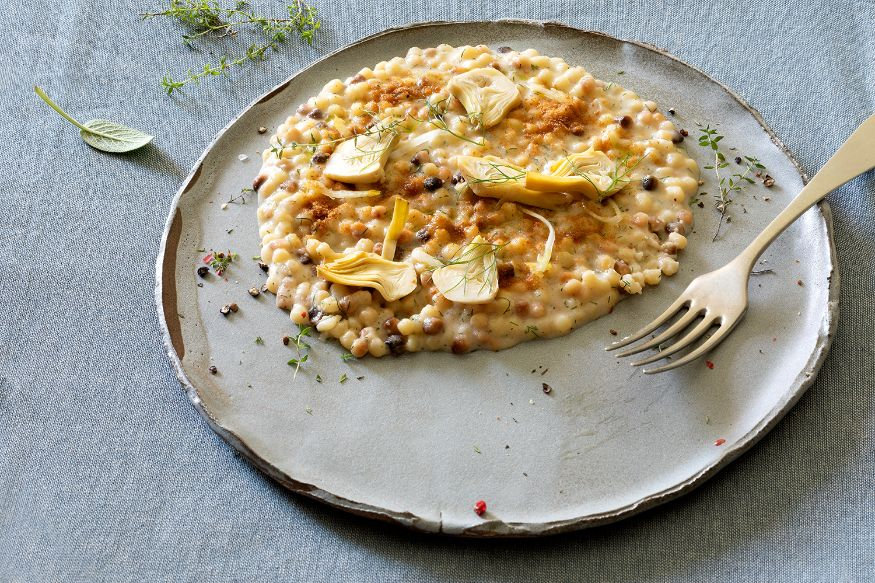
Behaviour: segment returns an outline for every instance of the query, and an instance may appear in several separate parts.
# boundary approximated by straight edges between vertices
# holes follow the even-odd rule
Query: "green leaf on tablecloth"
[[[98,119],[89,121],[83,124],[76,120],[60,108],[55,102],[50,99],[40,87],[35,86],[34,90],[38,96],[67,121],[79,128],[81,138],[89,145],[101,151],[112,153],[125,153],[142,147],[151,142],[153,136],[140,131],[109,120]]]

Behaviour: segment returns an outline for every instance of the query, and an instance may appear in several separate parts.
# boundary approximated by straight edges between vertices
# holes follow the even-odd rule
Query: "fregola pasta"
[[[681,135],[653,104],[622,87],[596,79],[582,68],[536,52],[443,45],[427,49],[413,48],[405,55],[363,70],[345,80],[333,80],[292,114],[273,136],[254,186],[258,192],[262,259],[269,265],[268,287],[295,323],[311,325],[326,336],[334,337],[356,357],[437,349],[462,353],[478,349],[500,350],[526,340],[558,336],[610,311],[619,300],[676,273],[692,217],[688,203],[698,186],[698,165],[677,146]]]

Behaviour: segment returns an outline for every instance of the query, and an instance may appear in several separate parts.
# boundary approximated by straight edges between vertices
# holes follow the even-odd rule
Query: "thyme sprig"
[[[736,195],[742,193],[747,186],[756,183],[749,174],[765,170],[765,166],[755,157],[747,156],[739,157],[739,161],[744,164],[744,170],[740,172],[733,172],[728,175],[720,173],[730,165],[721,149],[719,143],[725,138],[709,125],[703,127],[698,123],[700,133],[698,140],[698,144],[703,147],[708,148],[713,152],[714,162],[703,167],[714,171],[718,186],[718,192],[714,195],[715,207],[719,213],[719,222],[712,241],[716,241],[720,233],[723,224],[728,221],[727,212]]]
[[[311,335],[312,328],[299,323],[299,330],[297,334],[290,338],[290,343],[295,347],[296,351],[297,357],[289,360],[287,364],[295,367],[293,378],[294,381],[302,365],[308,361],[310,345],[304,342],[303,338]]]
[[[162,17],[177,21],[191,31],[181,36],[185,46],[193,46],[194,42],[208,38],[219,39],[228,37],[236,38],[239,32],[246,28],[254,28],[261,38],[250,44],[244,53],[238,56],[222,55],[216,64],[206,63],[201,70],[188,70],[185,77],[176,79],[166,73],[161,80],[161,85],[169,96],[191,83],[199,83],[202,78],[227,74],[232,68],[241,66],[250,61],[265,60],[269,51],[276,51],[289,37],[296,36],[310,46],[321,25],[316,8],[301,0],[296,0],[285,7],[289,18],[272,18],[256,13],[247,1],[241,0],[235,3],[233,7],[224,7],[214,0],[169,0],[168,4],[161,10],[139,14],[145,20]]]

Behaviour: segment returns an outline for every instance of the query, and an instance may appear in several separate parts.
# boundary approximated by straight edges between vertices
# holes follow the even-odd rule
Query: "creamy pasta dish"
[[[437,349],[461,353],[479,349],[500,350],[524,341],[562,335],[612,310],[617,302],[678,271],[678,253],[685,248],[693,217],[688,202],[698,187],[698,165],[678,146],[683,137],[653,103],[618,85],[597,80],[583,68],[532,50],[441,45],[430,49],[411,48],[407,55],[367,68],[344,80],[334,79],[287,118],[272,138],[253,186],[258,192],[262,260],[269,265],[268,287],[295,323],[310,325],[327,337],[334,337],[356,357]]]

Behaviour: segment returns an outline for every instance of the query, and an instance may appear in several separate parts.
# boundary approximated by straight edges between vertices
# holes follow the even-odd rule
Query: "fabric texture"
[[[2,9],[8,32],[0,72],[2,186],[0,251],[0,581],[697,581],[871,581],[875,570],[875,398],[875,303],[872,299],[875,246],[875,174],[869,173],[831,194],[841,281],[841,312],[834,346],[815,384],[779,426],[749,452],[691,495],[618,524],[541,540],[477,541],[425,536],[344,514],[287,492],[257,472],[209,429],[180,389],[162,347],[153,298],[153,266],[170,201],[185,174],[218,130],[260,94],[324,53],[385,28],[423,20],[494,20],[507,17],[555,20],[663,47],[731,87],[756,108],[811,175],[820,168],[852,130],[875,110],[875,4],[872,0],[799,1],[759,0],[743,3],[524,1],[377,4],[363,0],[315,0],[324,22],[314,48],[292,41],[268,59],[170,98],[157,84],[164,72],[179,73],[217,57],[181,46],[179,25],[163,21],[142,22],[137,14],[160,3],[14,0]],[[111,118],[156,134],[154,145],[128,156],[105,155],[85,147],[74,129],[47,108],[31,91],[37,83],[78,118]]]

